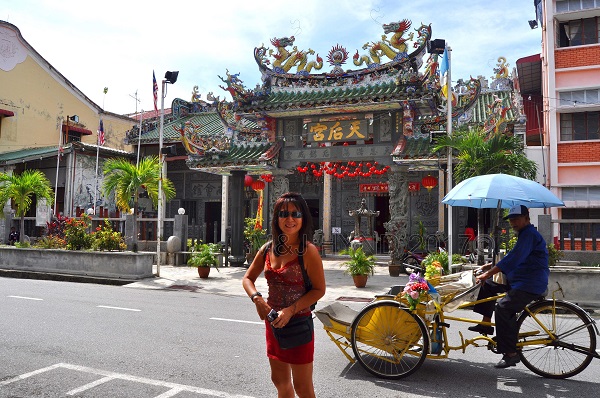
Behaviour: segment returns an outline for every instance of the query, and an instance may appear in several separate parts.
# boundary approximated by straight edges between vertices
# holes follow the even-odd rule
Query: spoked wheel
[[[417,315],[411,313],[408,309],[401,306],[399,302],[388,300],[376,302],[367,306],[356,316],[351,328],[351,343],[356,359],[368,372],[382,378],[397,379],[410,375],[420,367],[429,351],[429,341],[426,327],[422,319]]]
[[[416,270],[417,271],[421,270],[420,269],[420,264],[416,257],[412,256],[413,255],[409,255],[405,257],[403,261],[404,271],[407,275],[409,275]]]
[[[523,364],[536,374],[549,378],[561,379],[573,376],[584,370],[592,360],[596,347],[596,338],[592,321],[582,308],[570,303],[559,301],[545,300],[533,304],[528,307],[535,317],[533,317],[525,310],[518,319],[519,337],[519,343],[523,344],[520,354]],[[544,328],[551,332],[550,336]],[[539,340],[539,344],[534,343]]]

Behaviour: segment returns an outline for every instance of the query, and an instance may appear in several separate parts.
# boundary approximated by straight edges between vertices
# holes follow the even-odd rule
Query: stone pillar
[[[134,218],[132,214],[125,214],[125,227],[124,238],[127,246],[127,250],[132,251],[137,251],[136,245],[137,241],[137,237],[134,234],[135,227]]]
[[[174,217],[173,236],[178,237],[181,243],[178,251],[187,251],[188,229],[188,215],[184,214],[183,215],[177,214]],[[178,265],[185,264],[187,259],[185,253],[179,253],[175,252],[174,265]]]
[[[407,243],[407,235],[409,219],[408,216],[408,185],[407,168],[395,165],[388,171],[390,217],[390,221],[383,223],[386,229],[386,233],[390,247],[391,265],[400,265],[401,260]]]
[[[229,225],[229,212],[228,214],[229,206],[229,176],[222,176],[222,180],[221,187],[222,185],[221,201],[222,205],[221,206],[221,242],[227,242],[227,229]]]
[[[243,234],[244,226],[243,212],[244,190],[244,178],[247,172],[239,170],[234,170],[231,173],[230,183],[231,181],[230,190],[231,218],[231,253],[229,257],[229,261],[232,267],[242,267],[246,259],[244,249],[244,238]]]
[[[321,251],[323,256],[325,256],[327,252],[331,253],[332,249],[332,219],[331,215],[332,209],[331,201],[333,193],[332,190],[332,180],[333,176],[329,174],[325,173],[323,177],[324,178],[323,185],[324,186],[323,193],[323,201],[322,199],[323,207],[323,243]]]
[[[549,214],[539,214],[538,217],[538,221],[536,226],[538,230],[548,245],[554,243],[553,236],[553,232],[551,220],[552,216]]]

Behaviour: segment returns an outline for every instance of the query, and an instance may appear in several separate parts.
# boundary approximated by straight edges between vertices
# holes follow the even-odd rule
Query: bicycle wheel
[[[419,260],[415,257],[412,255],[407,255],[403,260],[404,272],[408,275],[409,275],[413,272],[419,272],[421,271],[420,264]]]
[[[397,301],[385,300],[376,302],[367,306],[356,316],[351,328],[351,343],[356,359],[368,372],[379,377],[389,379],[398,379],[410,375],[420,367],[429,351],[429,340],[426,327],[422,319],[417,315],[412,313]]]
[[[549,378],[561,379],[573,376],[584,370],[592,360],[596,347],[596,338],[593,323],[585,311],[572,303],[560,301],[545,300],[532,304],[528,307],[533,316],[524,310],[518,319],[519,343],[523,345],[520,352],[520,356],[524,365],[536,374]],[[550,341],[545,343],[535,344],[536,339]],[[551,332],[551,336],[540,326],[542,325]]]

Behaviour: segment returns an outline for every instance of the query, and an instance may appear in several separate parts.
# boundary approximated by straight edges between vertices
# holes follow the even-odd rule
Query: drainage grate
[[[341,296],[336,299],[336,301],[343,301],[362,302],[369,302],[373,301],[373,298],[359,297],[353,297],[345,296]]]

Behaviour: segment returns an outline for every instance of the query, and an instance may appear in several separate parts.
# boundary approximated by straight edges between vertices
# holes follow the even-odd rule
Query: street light
[[[160,276],[160,260],[161,252],[160,247],[162,228],[162,217],[163,207],[162,198],[163,194],[162,190],[163,168],[164,167],[162,150],[163,144],[164,118],[164,101],[166,94],[166,83],[174,84],[177,80],[179,71],[167,71],[161,85],[161,106],[160,117],[159,140],[159,170],[158,193],[158,203],[157,226],[157,276]]]

